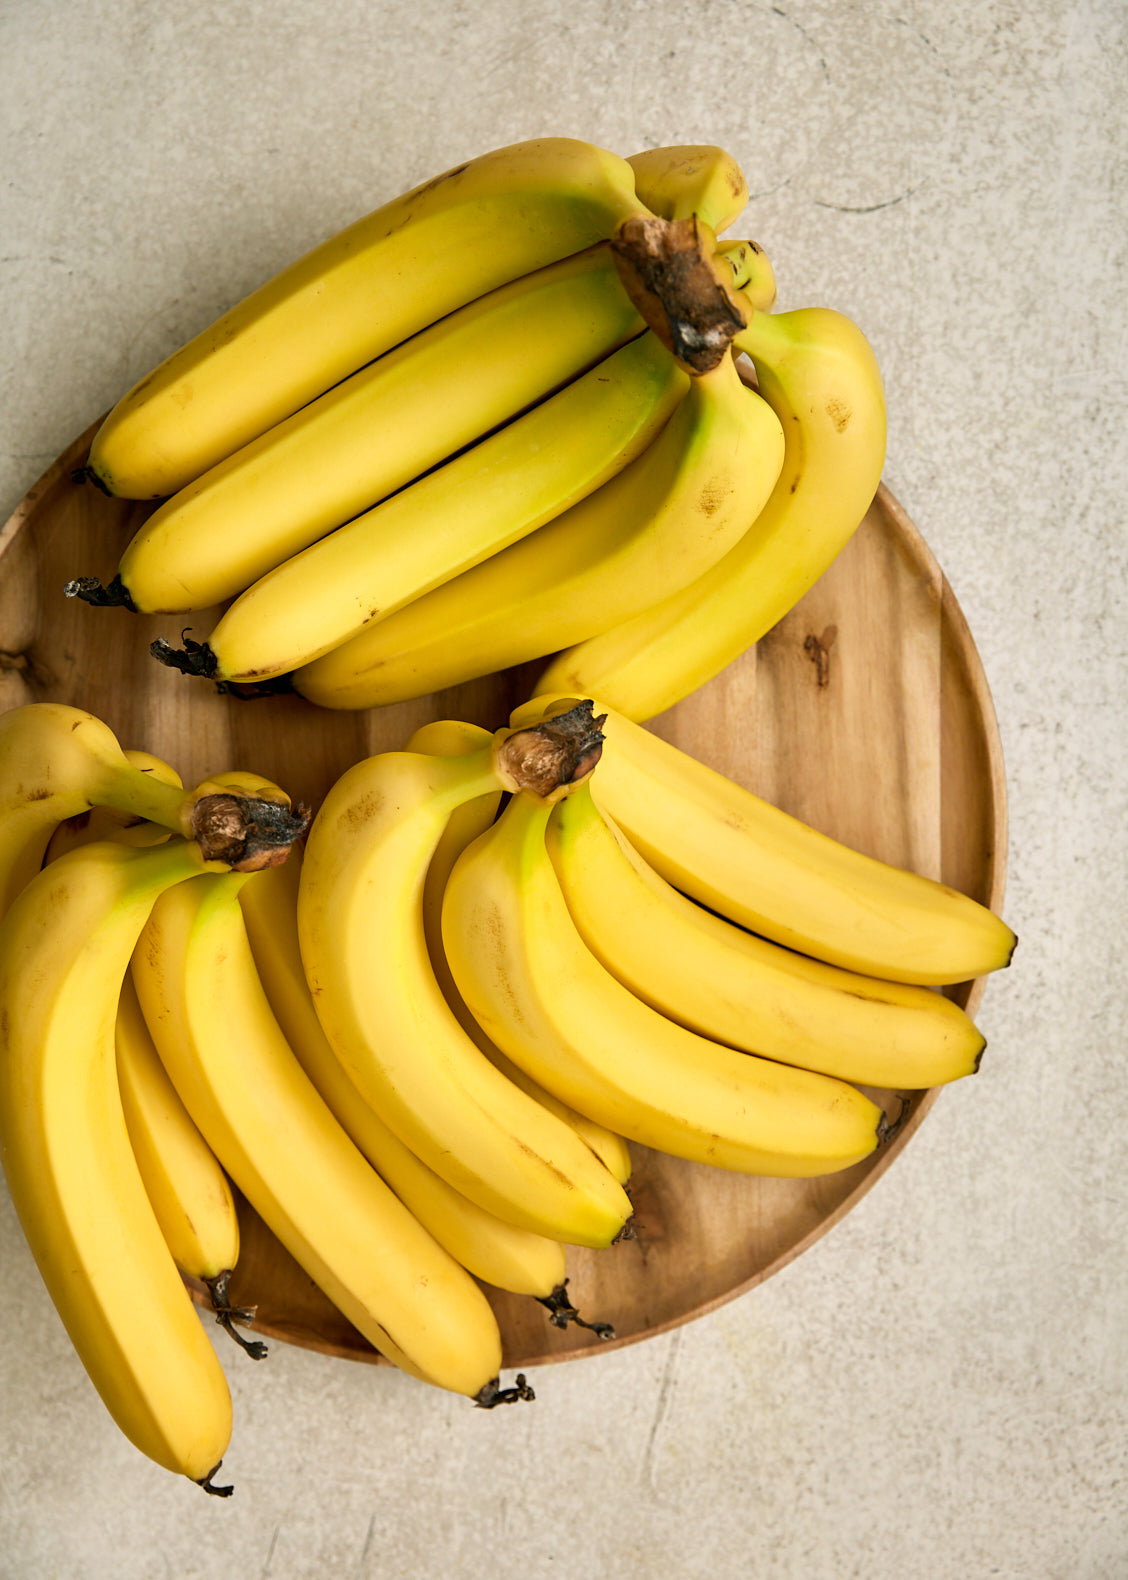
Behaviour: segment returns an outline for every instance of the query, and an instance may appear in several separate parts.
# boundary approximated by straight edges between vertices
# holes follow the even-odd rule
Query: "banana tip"
[[[491,1379],[474,1395],[474,1403],[477,1408],[492,1409],[499,1405],[513,1402],[534,1400],[536,1396],[523,1373],[518,1373],[513,1386],[502,1389],[498,1376]]]

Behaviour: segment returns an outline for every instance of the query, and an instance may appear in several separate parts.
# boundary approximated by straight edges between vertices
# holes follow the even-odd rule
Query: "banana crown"
[[[625,290],[646,323],[671,353],[693,373],[705,373],[718,364],[727,353],[736,333],[746,325],[748,310],[736,285],[742,271],[724,258],[718,262],[715,233],[696,216],[670,222],[654,216],[632,215],[619,222],[609,243]]]
[[[554,800],[587,778],[598,762],[603,743],[602,726],[606,715],[596,718],[591,700],[585,700],[528,726],[500,731],[495,739],[495,761],[506,787],[514,791],[528,791],[545,800]]]

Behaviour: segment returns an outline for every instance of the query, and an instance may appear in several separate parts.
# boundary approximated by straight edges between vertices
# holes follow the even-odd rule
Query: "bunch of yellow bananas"
[[[885,455],[882,380],[865,337],[845,316],[820,307],[773,315],[777,284],[768,258],[754,242],[718,242],[748,201],[744,174],[725,150],[707,145],[653,150],[626,160],[578,139],[541,139],[488,153],[385,206],[296,262],[141,381],[111,412],[94,438],[85,474],[113,494],[164,499],[133,536],[108,583],[76,576],[68,593],[146,613],[210,611],[207,640],[153,644],[165,663],[228,685],[289,686],[326,708],[371,708],[558,653],[544,686],[595,692],[637,719],[668,706],[725,665],[789,609],[841,548],[874,497]]]
[[[411,1375],[489,1406],[532,1395],[523,1378],[500,1387],[501,1336],[481,1283],[540,1300],[557,1326],[575,1323],[607,1338],[611,1326],[583,1318],[568,1297],[565,1244],[609,1245],[630,1220],[630,1154],[622,1137],[541,1087],[474,1032],[435,954],[445,866],[494,815],[503,782],[494,752],[518,774],[526,756],[538,760],[542,729],[504,729],[497,736],[455,721],[423,727],[401,753],[387,753],[357,770],[368,780],[397,775],[406,792],[393,832],[404,854],[379,883],[388,908],[358,923],[342,915],[319,936],[334,949],[345,927],[365,950],[389,927],[378,1052],[401,1061],[383,1085],[339,1056],[326,1028],[365,1006],[340,997],[328,1018],[316,1004],[299,943],[299,839],[310,815],[258,774],[230,770],[186,791],[172,767],[143,752],[124,752],[101,720],[66,705],[31,704],[0,716],[0,1146],[12,1199],[48,1291],[99,1394],[126,1435],[155,1461],[211,1490],[231,1429],[230,1391],[184,1285],[194,1283],[226,1329],[256,1358],[266,1346],[239,1333],[254,1311],[230,1305],[229,1284],[241,1242],[233,1183],[314,1282],[382,1356]],[[418,766],[459,788],[436,796]]]
[[[1016,942],[1005,922],[963,894],[855,853],[772,807],[641,726],[726,666],[795,604],[850,537],[873,499],[885,454],[885,406],[877,363],[857,326],[825,307],[775,314],[772,266],[756,244],[717,242],[748,200],[740,168],[717,147],[660,149],[626,161],[584,142],[550,138],[486,154],[386,206],[294,264],[134,387],[98,430],[83,476],[116,495],[159,499],[107,582],[77,578],[69,594],[142,612],[221,610],[205,642],[154,643],[158,658],[229,686],[288,686],[326,708],[370,708],[543,657],[538,693],[495,732],[447,719],[345,770],[312,816],[258,774],[230,771],[187,790],[169,764],[122,748],[104,723],[74,707],[37,703],[0,716],[0,1145],[12,1197],[48,1290],[103,1401],[145,1454],[211,1490],[231,1429],[231,1398],[184,1281],[253,1356],[264,1352],[228,1295],[244,1196],[314,1282],[381,1355],[411,1375],[489,1406],[532,1394],[523,1377],[502,1388],[500,1332],[483,1284],[539,1299],[554,1323],[590,1326],[568,1299],[565,1247],[609,1248],[631,1223],[629,1142],[742,1173],[810,1178],[861,1163],[890,1133],[882,1096],[949,1083],[977,1069],[984,1038],[942,987],[1004,967]]]

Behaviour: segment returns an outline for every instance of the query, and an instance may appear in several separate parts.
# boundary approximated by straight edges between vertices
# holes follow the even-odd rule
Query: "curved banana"
[[[444,997],[428,954],[421,904],[427,868],[447,820],[458,805],[520,782],[551,737],[538,730],[499,733],[487,748],[457,757],[386,751],[353,766],[331,788],[314,819],[304,853],[298,905],[299,938],[306,973],[327,1038],[363,1096],[411,1151],[464,1195],[496,1216],[550,1238],[594,1247],[611,1243],[631,1215],[631,1203],[620,1185],[569,1125],[510,1083],[470,1039]]]
[[[678,220],[696,215],[716,233],[726,230],[740,217],[750,199],[747,183],[740,165],[731,154],[717,145],[674,145],[644,150],[627,158],[627,162],[633,170],[636,196],[649,211],[663,219]]]
[[[725,356],[712,371],[694,377],[678,408],[649,448],[616,476],[554,520],[383,619],[372,622],[351,639],[294,673],[294,689],[321,706],[363,708],[421,695],[542,656],[605,629],[690,583],[740,539],[771,493],[783,463],[785,435],[773,408],[742,383],[733,359]]]
[[[499,785],[491,792],[458,805],[449,816],[427,867],[422,900],[424,933],[432,966],[445,998],[468,1035],[501,1073],[535,1100],[572,1127],[621,1184],[627,1186],[633,1170],[629,1149],[623,1138],[565,1104],[533,1080],[488,1039],[463,1002],[452,977],[442,944],[441,915],[443,894],[449,873],[462,850],[493,822],[503,794]],[[490,744],[491,733],[464,721],[439,719],[419,727],[407,742],[406,750],[443,756],[462,755]]]
[[[885,1131],[884,1116],[876,1105],[847,1083],[728,1048],[667,1019],[625,988],[588,950],[572,922],[546,848],[545,831],[552,802],[526,791],[512,796],[499,819],[464,852],[448,880],[443,910],[443,937],[452,971],[466,1002],[491,1037],[539,1080],[570,1103],[638,1143],[687,1159],[748,1173],[804,1178],[841,1170],[869,1156]]]
[[[295,1058],[271,1010],[255,969],[238,895],[249,874],[209,875],[165,892],[154,906],[133,957],[132,972],[141,1007],[165,1068],[193,1119],[234,1182],[310,1277],[381,1354],[407,1372],[442,1388],[484,1399],[492,1389],[501,1361],[500,1337],[492,1311],[478,1286],[438,1245],[382,1181],[340,1127]]]
[[[624,159],[581,140],[548,137],[500,148],[458,165],[378,208],[296,260],[145,376],[115,405],[93,440],[87,470],[108,493],[138,498],[168,496],[374,358],[478,296],[607,238],[621,217],[645,211],[635,195],[633,171]]]
[[[149,1198],[168,1248],[181,1271],[208,1287],[218,1317],[242,1346],[257,1356],[266,1350],[243,1339],[234,1326],[225,1297],[226,1282],[238,1259],[240,1238],[236,1206],[227,1176],[182,1103],[165,1070],[142,1015],[131,975],[122,984],[115,1029],[116,1060],[119,1086],[128,1135]]]
[[[530,273],[472,302],[354,373],[193,480],[146,519],[125,549],[109,589],[81,578],[68,587],[89,602],[125,602],[135,610],[148,613],[205,609],[236,596],[277,565],[574,379],[642,331],[642,321],[623,289],[609,249],[603,244]]]
[[[1008,965],[1017,939],[1002,919],[973,899],[939,882],[859,853],[801,822],[597,700],[595,706],[604,714],[605,745],[591,793],[649,864],[675,887],[751,931],[813,958],[886,981],[933,986],[963,982]],[[571,710],[576,699],[542,696],[516,710],[510,723],[528,726],[555,710]]]
[[[144,1188],[126,1129],[116,1071],[115,1030],[119,993],[134,946],[158,893],[215,867],[205,865],[195,842],[178,840],[144,850],[101,841],[72,851],[35,876],[15,899],[0,928],[0,1148],[13,1203],[51,1299],[92,1382],[121,1431],[154,1462],[208,1486],[228,1445],[232,1404],[223,1372],[173,1261]]]
[[[325,1038],[303,970],[297,930],[297,899],[301,860],[296,850],[284,864],[255,875],[239,892],[253,957],[267,997],[282,1029],[302,1068],[352,1142],[433,1237],[469,1272],[496,1287],[547,1298],[566,1279],[564,1245],[498,1219],[459,1194],[407,1148],[362,1097]]]
[[[852,320],[828,308],[807,308],[781,314],[754,312],[732,343],[753,361],[761,394],[781,419],[786,442],[784,462],[771,497],[758,515],[748,515],[745,535],[692,583],[559,654],[536,681],[542,694],[565,691],[597,696],[630,718],[641,720],[659,714],[720,672],[788,612],[833,561],[863,519],[880,481],[886,445],[886,411],[880,370],[868,341]]]
[[[288,846],[304,824],[304,814],[259,818],[260,807],[246,805],[245,798],[218,800],[164,781],[147,768],[132,765],[110,728],[90,712],[58,703],[30,703],[0,715],[0,915],[40,866],[57,825],[99,805],[197,840],[206,856],[223,858],[233,864],[269,859],[270,849]]]
[[[686,898],[649,866],[597,806],[589,783],[557,803],[547,825],[549,853],[574,924],[589,949],[625,986],[656,1009],[705,1036],[763,1056],[875,1088],[928,1088],[971,1074],[978,1068],[985,1041],[969,1017],[956,1003],[929,988],[883,982],[816,961],[762,939]]]
[[[690,379],[649,331],[632,341],[541,404],[265,574],[228,607],[204,644],[187,639],[183,653],[155,643],[152,651],[167,664],[219,680],[260,681],[273,679],[317,658],[368,625],[537,528],[597,488],[645,450],[686,393]]]

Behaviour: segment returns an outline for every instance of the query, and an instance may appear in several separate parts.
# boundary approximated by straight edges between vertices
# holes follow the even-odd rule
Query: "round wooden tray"
[[[653,724],[660,733],[826,833],[883,859],[941,879],[999,910],[1003,899],[1006,840],[1005,785],[995,715],[974,643],[941,569],[900,506],[883,486],[856,536],[800,606],[727,671]],[[534,664],[404,704],[360,714],[320,711],[295,696],[239,701],[164,668],[147,654],[153,636],[178,637],[185,620],[94,608],[63,596],[64,582],[81,574],[108,580],[129,537],[151,507],[112,499],[70,477],[88,450],[91,428],[47,471],[0,533],[0,710],[31,700],[60,700],[89,709],[111,725],[124,746],[145,748],[170,761],[189,783],[226,768],[255,767],[316,808],[329,785],[352,762],[377,750],[400,747],[418,723],[454,716],[497,729],[530,693],[542,665]],[[613,1323],[617,1337],[604,1344],[581,1328],[556,1329],[535,1300],[487,1290],[502,1327],[506,1367],[526,1367],[631,1343],[705,1314],[764,1281],[826,1233],[892,1164],[928,1113],[937,1092],[913,1092],[900,1130],[874,1157],[845,1172],[815,1180],[752,1179],[634,1148],[637,1237],[602,1252],[569,1251],[570,1296],[587,1318]],[[258,1306],[258,1332],[333,1355],[372,1362],[380,1359],[288,1256],[251,1209],[242,1202],[243,1248],[231,1296]],[[982,981],[949,990],[973,1014],[982,995]],[[201,639],[213,622],[203,613],[187,618]]]

